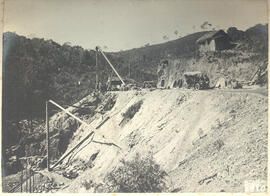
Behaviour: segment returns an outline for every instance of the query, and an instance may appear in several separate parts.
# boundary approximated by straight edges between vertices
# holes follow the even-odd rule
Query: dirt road
[[[213,90],[223,92],[239,93],[252,93],[261,95],[266,96],[268,96],[268,89],[264,87],[256,87],[258,88],[254,87],[256,88],[249,87],[245,87],[247,88],[239,89],[212,89],[207,91],[209,91]]]

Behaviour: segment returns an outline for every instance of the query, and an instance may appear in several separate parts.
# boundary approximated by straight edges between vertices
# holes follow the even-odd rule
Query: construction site
[[[268,150],[268,27],[264,14],[259,19],[252,15],[253,10],[264,10],[262,2],[243,0],[214,3],[210,0],[204,0],[204,5],[194,1],[122,1],[85,1],[66,3],[59,1],[23,1],[11,1],[6,1],[7,26],[3,35],[2,120],[2,192],[7,193],[168,193],[267,192]],[[243,1],[247,5],[239,12],[236,5],[243,6]],[[227,13],[234,13],[235,17],[232,21]],[[21,8],[14,11],[15,6]]]
[[[121,164],[121,160],[131,160],[139,154],[143,157],[151,156],[154,161],[166,172],[166,192],[224,192],[243,192],[245,179],[260,179],[266,183],[267,174],[267,89],[253,84],[266,74],[259,68],[248,82],[232,86],[224,79],[218,79],[215,85],[211,84],[207,75],[200,72],[190,72],[182,73],[182,77],[172,74],[173,66],[166,60],[161,61],[157,72],[158,82],[147,81],[142,85],[138,85],[135,81],[123,79],[100,48],[96,46],[96,62],[98,62],[97,53],[101,53],[115,74],[115,78],[109,78],[105,85],[98,80],[100,75],[96,74],[96,91],[66,109],[52,100],[46,101],[46,118],[45,129],[41,128],[46,139],[41,141],[40,145],[46,147],[45,153],[42,157],[33,155],[20,158],[23,169],[17,174],[6,176],[7,180],[3,182],[5,188],[12,188],[7,192],[105,192],[109,189],[103,184],[106,176]],[[52,108],[57,108],[62,110],[50,116]],[[29,142],[34,142],[36,135],[32,134],[29,138]],[[9,183],[16,178],[14,185]]]

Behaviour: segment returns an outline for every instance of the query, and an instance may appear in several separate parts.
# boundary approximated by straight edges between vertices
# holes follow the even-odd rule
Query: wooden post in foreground
[[[20,190],[22,194],[23,191],[23,168],[21,172],[20,183]]]
[[[25,173],[26,179],[25,192],[28,192],[28,175],[27,168],[26,166]]]
[[[50,161],[49,146],[49,121],[48,106],[48,101],[46,101],[46,132],[47,132],[46,136],[47,146],[46,144],[47,148],[47,168],[49,172],[50,170],[50,164],[49,166]]]
[[[33,176],[32,177],[32,193],[34,193],[35,189],[35,185],[34,182],[35,184],[34,177],[35,173],[36,172],[32,171]]]
[[[31,167],[29,170],[29,192],[31,193],[32,184],[31,181]]]

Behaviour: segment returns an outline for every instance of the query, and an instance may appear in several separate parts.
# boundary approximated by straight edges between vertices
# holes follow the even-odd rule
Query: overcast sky
[[[148,43],[153,44],[165,42],[165,35],[171,40],[197,31],[201,31],[201,24],[207,21],[212,25],[204,25],[210,29],[214,28],[226,30],[229,27],[234,26],[240,29],[244,30],[259,23],[263,24],[267,23],[267,0],[5,0],[4,21],[4,31],[9,31],[32,38],[33,37],[51,39],[62,44],[69,41],[73,45],[79,45],[87,49],[94,49],[96,45],[104,46],[108,47],[107,51],[116,51],[140,47]]]

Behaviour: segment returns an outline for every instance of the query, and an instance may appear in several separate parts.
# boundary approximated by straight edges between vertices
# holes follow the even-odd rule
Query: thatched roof
[[[196,43],[200,44],[206,42],[204,41],[216,39],[221,37],[225,36],[229,37],[228,36],[223,30],[218,30],[220,31],[211,31],[205,34],[196,41]]]

